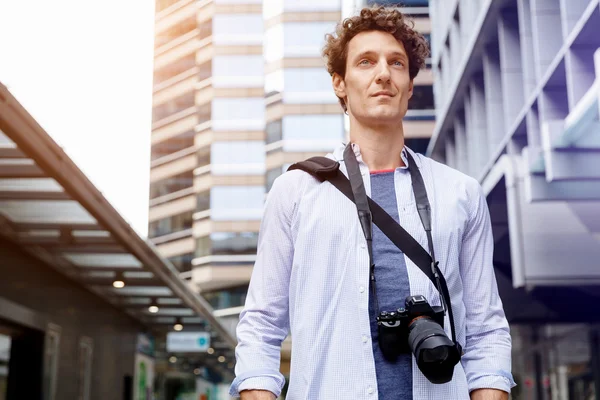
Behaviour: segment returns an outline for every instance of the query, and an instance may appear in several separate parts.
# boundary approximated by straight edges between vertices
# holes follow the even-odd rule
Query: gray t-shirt
[[[391,311],[404,306],[405,298],[410,295],[410,289],[407,268],[404,258],[404,254],[385,236],[377,226],[373,223],[373,255],[375,266],[376,285],[380,311]],[[370,288],[369,308],[370,312],[372,341],[378,388],[378,399],[383,400],[409,400],[413,399],[412,390],[412,354],[401,354],[395,363],[385,361],[379,347],[376,319],[378,312],[375,308],[375,304],[372,294],[372,288]],[[400,222],[398,212],[394,181],[394,171],[371,172],[371,198],[396,220]]]

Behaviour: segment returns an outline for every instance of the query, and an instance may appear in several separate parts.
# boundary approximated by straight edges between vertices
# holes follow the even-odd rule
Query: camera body
[[[460,360],[462,350],[459,345],[452,342],[448,337],[443,328],[445,309],[440,306],[431,306],[423,295],[407,296],[404,307],[394,311],[385,311],[380,313],[377,319],[380,348],[385,359],[390,362],[395,362],[399,355],[405,353],[414,354],[419,368],[430,381],[437,384],[449,382],[452,378],[454,367]]]
[[[383,340],[382,352],[385,358],[389,361],[395,361],[399,354],[407,353],[411,353],[409,342],[409,328],[413,320],[417,318],[428,318],[443,327],[444,319],[444,309],[440,306],[436,306],[432,307],[424,296],[420,295],[408,296],[405,301],[405,307],[392,311],[382,311],[377,318],[380,346]]]

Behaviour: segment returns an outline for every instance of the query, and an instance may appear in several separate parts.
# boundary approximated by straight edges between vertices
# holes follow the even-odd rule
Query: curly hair
[[[345,19],[336,26],[335,34],[326,34],[326,43],[323,49],[322,54],[326,61],[327,68],[330,75],[336,73],[345,78],[348,44],[356,35],[362,32],[376,30],[390,33],[400,42],[404,45],[408,58],[410,80],[414,79],[425,64],[425,60],[430,54],[429,46],[423,35],[414,30],[414,22],[406,19],[404,15],[395,8],[379,6],[370,6],[362,9],[358,15]],[[346,113],[347,108],[344,100],[340,97],[339,102]]]

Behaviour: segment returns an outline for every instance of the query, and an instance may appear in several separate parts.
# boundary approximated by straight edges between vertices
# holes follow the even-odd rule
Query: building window
[[[212,60],[212,64],[215,72],[214,76],[226,78],[238,76],[264,78],[264,60],[262,55],[217,55]],[[239,67],[243,65],[243,70]]]
[[[211,143],[211,172],[216,175],[239,175],[264,174],[265,160],[265,149],[263,141],[224,141]]]
[[[190,170],[170,177],[156,182],[152,182],[150,186],[150,199],[152,199],[172,193],[181,190],[188,188],[193,186],[193,171]]]
[[[206,235],[208,236],[203,236],[198,238],[196,241],[195,257],[205,257],[211,255],[212,248],[210,236]]]
[[[430,85],[418,85],[413,88],[413,95],[409,101],[408,106],[409,109],[420,110],[431,110],[435,109],[433,90],[433,87]]]
[[[152,145],[151,156],[151,160],[153,161],[162,157],[175,153],[184,149],[192,147],[194,144],[194,140],[195,132],[192,130],[183,133],[174,137],[168,139],[162,142],[157,143]]]
[[[197,239],[196,253],[196,257],[202,257],[212,255],[256,255],[258,239],[258,232],[215,232]]]
[[[158,12],[163,10],[174,4],[178,2],[180,0],[156,0],[156,8],[155,10],[158,14]]]
[[[179,272],[187,272],[191,270],[192,266],[192,260],[194,257],[194,253],[190,253],[182,255],[167,258],[175,267]]]
[[[153,108],[153,122],[161,120],[181,111],[194,106],[195,102],[195,95],[194,91],[190,91],[190,92],[170,100],[162,104],[158,105]]]
[[[264,98],[214,98],[212,101],[212,109],[214,120],[242,120],[263,119],[264,111]]]
[[[198,25],[198,31],[199,31],[198,35],[198,39],[201,40],[213,35],[213,27],[212,20],[208,20]]]
[[[198,168],[208,166],[211,162],[211,151],[210,147],[206,146],[208,147],[203,147],[198,150],[197,153],[197,166]]]
[[[320,141],[331,140],[336,141],[343,140],[344,134],[343,118],[341,114],[341,107],[339,115],[295,115],[285,116],[283,122],[283,139],[287,141],[307,141],[317,143]]]
[[[227,232],[225,233],[211,233],[210,235],[212,247],[212,255],[229,255],[231,254],[238,255],[256,254],[258,238],[258,232],[247,232],[235,233]]]
[[[248,285],[244,285],[238,287],[230,288],[223,290],[207,292],[202,293],[203,297],[209,302],[214,309],[223,309],[243,306],[245,303],[248,290]]]
[[[206,191],[202,192],[197,195],[197,209],[195,209],[199,212],[205,211],[210,209],[210,191]]]
[[[193,211],[189,211],[176,215],[161,219],[156,221],[150,222],[149,226],[149,230],[148,237],[156,237],[165,235],[191,228],[193,223]]]
[[[187,71],[195,67],[196,63],[195,56],[195,52],[189,55],[184,57],[173,63],[171,63],[161,68],[154,71],[154,86]]]
[[[268,122],[266,125],[266,144],[274,143],[282,140],[282,121],[283,120],[279,119],[274,121]]]
[[[194,16],[176,24],[171,28],[167,30],[156,36],[155,41],[155,49],[177,38],[189,33],[195,29],[197,25],[195,16]]]
[[[198,107],[197,116],[198,114],[198,124],[201,124],[211,120],[212,112],[210,103],[206,103],[206,104],[199,106]]]
[[[264,203],[265,191],[265,186],[216,186],[211,189],[210,197],[211,211],[211,220],[260,220]]]
[[[219,45],[229,45],[233,44],[240,45],[244,45],[261,44],[260,40],[262,39],[264,30],[263,16],[260,14],[241,14],[218,14],[213,17],[213,24],[214,28],[213,37],[213,43]]]
[[[200,82],[211,77],[212,75],[212,63],[213,62],[209,61],[199,65],[198,70],[199,68],[198,78],[199,82]]]

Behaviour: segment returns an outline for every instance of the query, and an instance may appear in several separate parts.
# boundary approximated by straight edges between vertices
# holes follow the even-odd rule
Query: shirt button
[[[368,337],[365,335],[363,335],[362,338],[363,343],[367,343],[368,341]]]
[[[369,394],[373,394],[374,390],[372,387],[368,387],[368,390],[367,390]]]
[[[360,293],[363,293],[365,290],[364,286],[360,286],[359,289]]]
[[[367,246],[363,243],[361,243],[360,247],[363,249],[367,248],[365,247]]]

